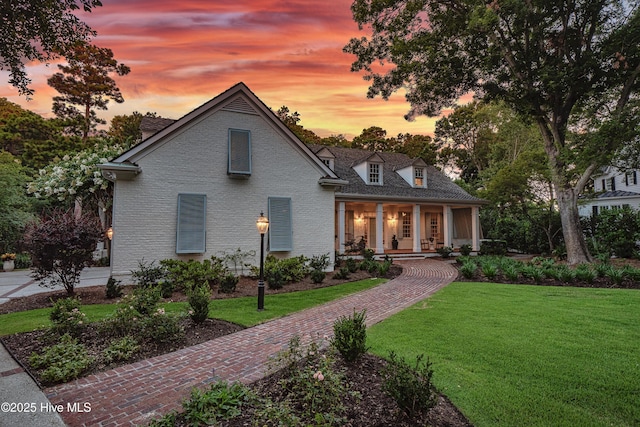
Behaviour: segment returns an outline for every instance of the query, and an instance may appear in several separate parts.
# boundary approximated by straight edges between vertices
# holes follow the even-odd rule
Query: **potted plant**
[[[433,235],[432,237],[429,237],[429,248],[430,250],[434,250],[435,248],[434,239]]]
[[[392,238],[392,249],[396,250],[397,248],[398,250],[398,243],[399,243],[396,237],[396,235],[393,235]]]
[[[14,270],[15,266],[15,262],[16,254],[14,253],[3,253],[0,258],[2,259],[3,263],[3,270],[7,272],[12,271]]]

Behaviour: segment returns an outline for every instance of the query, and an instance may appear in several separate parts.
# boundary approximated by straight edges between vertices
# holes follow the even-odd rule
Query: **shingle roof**
[[[399,199],[423,199],[427,201],[458,201],[468,203],[484,203],[485,201],[470,195],[433,166],[426,165],[427,188],[414,188],[395,171],[412,164],[415,159],[401,153],[380,152],[376,153],[384,160],[383,167],[383,185],[367,185],[353,168],[353,167],[370,157],[373,153],[365,150],[319,145],[308,145],[315,154],[326,147],[335,157],[335,164],[334,171],[341,178],[349,181],[349,184],[338,189],[336,195],[365,195],[389,197],[395,197]]]
[[[596,195],[595,198],[598,199],[614,198],[627,197],[640,197],[640,193],[618,190],[614,191],[606,191]]]
[[[140,125],[140,129],[145,132],[154,133],[163,129],[171,124],[175,122],[175,120],[166,118],[158,117],[151,117],[143,116]]]

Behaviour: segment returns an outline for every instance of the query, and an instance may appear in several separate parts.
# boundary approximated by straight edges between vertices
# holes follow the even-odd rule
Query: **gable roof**
[[[344,185],[344,181],[339,179],[337,175],[327,166],[278,118],[276,114],[259,99],[244,83],[240,82],[179,119],[171,123],[108,163],[99,166],[104,172],[117,172],[124,168],[133,170],[134,166],[138,168],[136,174],[141,172],[140,168],[135,165],[140,159],[166,141],[183,127],[199,119],[205,114],[209,114],[222,110],[237,112],[262,116],[268,124],[284,137],[291,145],[295,149],[308,158],[320,173],[322,177],[319,181],[321,185]]]
[[[470,195],[436,168],[401,153],[381,152],[375,153],[383,162],[383,185],[367,185],[352,167],[372,157],[374,153],[365,150],[331,146],[309,145],[316,154],[325,148],[335,155],[335,166],[334,170],[337,175],[349,183],[337,189],[336,196],[341,196],[355,198],[375,198],[387,200],[394,199],[399,201],[444,202],[450,202],[474,205],[487,203],[486,201]],[[411,165],[424,166],[426,170],[427,188],[421,188],[413,187],[402,178],[396,171]]]

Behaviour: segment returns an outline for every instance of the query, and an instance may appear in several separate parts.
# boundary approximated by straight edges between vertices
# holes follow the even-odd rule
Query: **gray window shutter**
[[[178,194],[177,234],[176,253],[180,254],[193,253],[204,253],[206,250],[206,195],[196,194]]]
[[[289,251],[293,250],[292,225],[292,221],[291,198],[271,197],[268,200],[269,204],[268,208],[269,214],[269,251]]]
[[[251,159],[251,138],[250,131],[245,130],[229,129],[228,154],[229,154],[228,165],[228,174],[237,175],[251,175],[252,170]]]

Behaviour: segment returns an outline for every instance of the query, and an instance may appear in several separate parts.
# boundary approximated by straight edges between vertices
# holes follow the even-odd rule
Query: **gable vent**
[[[255,110],[244,98],[238,97],[231,101],[222,108],[223,110],[242,113],[249,114],[257,115],[258,114]]]

